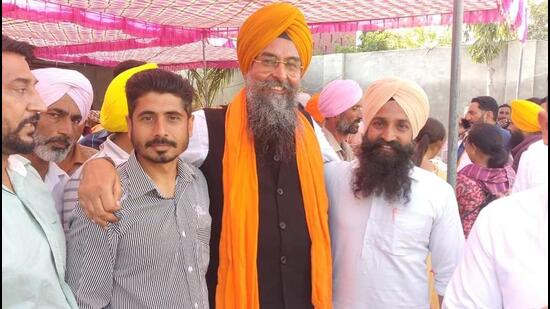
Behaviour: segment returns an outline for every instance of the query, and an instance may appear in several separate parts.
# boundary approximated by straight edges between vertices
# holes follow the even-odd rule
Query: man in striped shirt
[[[191,114],[192,86],[178,75],[159,69],[152,69],[135,74],[125,86],[128,99],[128,129],[134,149],[127,162],[118,168],[123,192],[122,209],[116,214],[120,220],[103,229],[88,219],[78,206],[69,222],[67,280],[75,295],[80,308],[209,308],[205,277],[209,258],[210,219],[208,206],[209,200],[206,182],[200,171],[178,158],[187,147],[192,128],[193,118]]]

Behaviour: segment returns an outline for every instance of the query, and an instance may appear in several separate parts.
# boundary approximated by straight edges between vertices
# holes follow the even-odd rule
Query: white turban
[[[45,68],[32,70],[33,74],[38,81],[36,88],[38,93],[48,107],[56,102],[66,94],[75,102],[82,116],[82,124],[88,116],[93,102],[93,89],[91,83],[84,75],[77,71],[73,70],[54,68]]]
[[[429,116],[429,103],[427,95],[419,85],[409,80],[394,77],[378,80],[371,84],[366,91],[364,99],[363,114],[363,119],[365,123],[365,129],[369,127],[371,122],[382,107],[391,99],[395,100],[405,113],[411,125],[414,139],[425,124]]]

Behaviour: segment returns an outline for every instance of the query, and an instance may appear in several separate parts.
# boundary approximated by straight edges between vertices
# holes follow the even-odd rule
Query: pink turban
[[[93,101],[93,90],[90,81],[80,72],[73,70],[54,68],[32,69],[33,74],[38,81],[36,85],[36,89],[38,93],[48,107],[56,102],[66,94],[75,102],[80,112],[82,119],[82,123],[86,120],[90,111]]]
[[[325,86],[320,95],[318,106],[320,112],[325,118],[334,117],[339,115],[355,105],[362,99],[363,92],[358,83],[352,80],[334,80]]]
[[[429,103],[427,95],[421,87],[414,82],[404,79],[393,77],[383,79],[376,81],[369,86],[365,94],[365,99],[363,109],[364,114],[363,119],[365,123],[365,129],[369,127],[371,122],[378,112],[386,103],[392,99],[401,107],[407,116],[412,128],[413,134],[413,139],[417,136],[420,130],[425,124],[429,116]]]

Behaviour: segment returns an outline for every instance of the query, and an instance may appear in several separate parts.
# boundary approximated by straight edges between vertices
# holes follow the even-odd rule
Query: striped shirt
[[[209,200],[205,178],[198,169],[179,159],[174,198],[164,198],[132,153],[128,161],[119,167],[119,171],[123,192],[122,209],[115,213],[120,220],[103,229],[88,219],[80,207],[76,207],[69,222],[67,262],[67,280],[77,300],[79,308],[126,308],[130,309],[149,308],[209,308],[205,276],[209,260],[209,244],[211,220],[208,207]]]
[[[77,204],[78,200],[78,189],[81,180],[82,166],[74,172],[66,183],[63,194],[62,201],[63,206],[61,216],[63,228],[66,234],[68,231],[68,223],[73,210]],[[128,160],[129,154],[111,140],[112,135],[107,138],[107,139],[100,147],[100,151],[90,158],[91,159],[105,157],[111,158],[117,167]]]

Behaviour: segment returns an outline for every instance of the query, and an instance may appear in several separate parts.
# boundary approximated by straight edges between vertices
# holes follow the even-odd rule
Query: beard
[[[361,151],[358,157],[359,162],[359,166],[355,171],[354,185],[353,187],[355,196],[359,198],[366,198],[373,194],[377,195],[381,195],[390,202],[395,202],[403,200],[407,203],[410,201],[410,196],[412,179],[409,174],[414,165],[411,159],[414,152],[413,144],[402,145],[395,141],[390,142],[386,142],[381,139],[371,142],[365,137],[361,145]],[[392,150],[391,154],[383,149],[383,146],[389,146]]]
[[[247,91],[247,100],[248,122],[249,129],[254,138],[256,151],[263,156],[267,154],[277,156],[283,161],[287,162],[295,156],[295,130],[298,124],[297,111],[297,104],[295,99],[298,89],[293,87],[288,84],[275,81],[264,81],[254,83]],[[283,94],[273,94],[269,92],[272,87],[281,87],[286,92]]]
[[[179,153],[175,152],[171,154],[166,152],[155,151],[154,153],[149,153],[145,150],[155,145],[166,145],[177,149],[177,142],[173,141],[166,138],[156,138],[152,140],[148,141],[142,146],[142,144],[136,143],[134,135],[131,138],[132,142],[135,146],[135,153],[141,157],[151,162],[160,164],[164,163],[168,163],[178,159]]]
[[[513,149],[521,143],[524,139],[525,138],[522,132],[520,131],[511,131],[511,135],[509,143],[509,149]]]
[[[69,137],[61,135],[62,136],[56,136],[51,138],[47,138],[39,134],[36,130],[33,136],[35,143],[34,152],[39,158],[47,162],[53,162],[58,163],[64,160],[72,149],[74,145],[71,141]],[[64,144],[65,148],[53,148],[47,144],[58,142]]]
[[[15,154],[26,154],[30,153],[34,150],[35,146],[34,140],[27,142],[21,139],[20,134],[23,129],[27,124],[31,123],[35,125],[35,127],[39,119],[39,115],[38,114],[25,119],[17,126],[17,127],[13,132],[9,132],[4,136],[2,136],[2,153],[6,155]]]
[[[361,118],[358,119],[352,122],[348,122],[347,120],[343,119],[339,119],[336,125],[336,128],[340,133],[345,135],[350,134],[354,134],[358,132],[360,121],[361,123]]]

